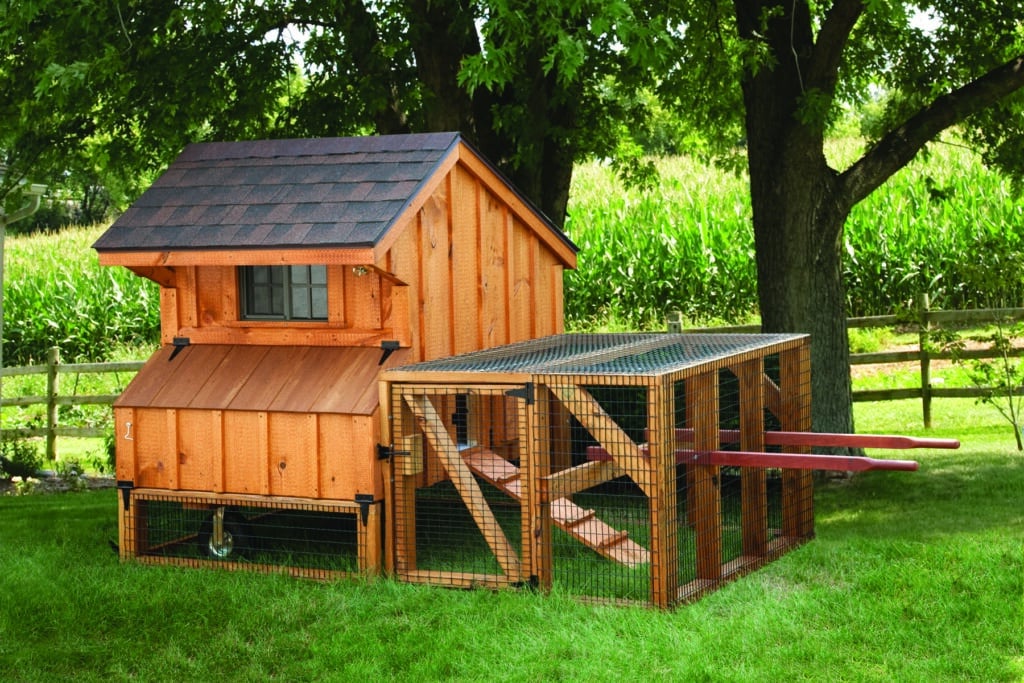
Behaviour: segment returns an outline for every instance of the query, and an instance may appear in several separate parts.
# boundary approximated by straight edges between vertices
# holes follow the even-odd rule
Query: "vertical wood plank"
[[[550,591],[553,582],[552,527],[551,500],[548,490],[546,477],[551,473],[551,439],[549,435],[549,421],[552,411],[551,393],[546,386],[538,385],[535,389],[535,402],[519,401],[519,455],[522,472],[520,479],[526,482],[525,491],[522,547],[529,550],[528,565],[531,575],[535,576],[539,587]]]
[[[383,551],[382,566],[384,571],[390,573],[395,571],[395,555],[394,550],[396,505],[395,497],[393,462],[390,458],[381,462],[383,508],[387,511],[382,521],[381,527]],[[378,427],[380,436],[379,443],[386,445],[391,445],[395,442],[393,428],[394,422],[391,399],[391,383],[382,380],[378,382],[379,423]]]
[[[510,236],[509,240],[508,281],[509,330],[511,342],[521,341],[532,338],[532,316],[533,288],[528,231],[516,220],[510,216],[509,223]]]
[[[376,502],[369,505],[365,524],[361,514],[357,522],[357,532],[358,562],[360,572],[366,575],[375,575],[380,573],[382,566],[382,534],[383,502]]]
[[[196,268],[197,326],[206,327],[222,324],[225,320],[222,308],[223,302],[223,296],[226,286],[224,279],[225,267],[210,266]]]
[[[224,484],[226,492],[266,495],[270,493],[268,474],[269,448],[267,417],[266,412],[227,411],[223,413],[224,429]]]
[[[223,492],[223,470],[222,411],[188,410],[179,410],[178,415],[178,446],[179,484],[182,489],[191,490]]]
[[[429,360],[452,354],[454,315],[451,307],[452,297],[451,289],[450,244],[447,193],[440,190],[427,200],[419,213],[421,228],[420,254],[422,273],[419,314],[422,318],[423,330],[422,342],[424,359]]]
[[[480,236],[479,192],[478,183],[462,167],[456,166],[451,171],[452,194],[451,211],[452,215],[451,236],[451,269],[453,282],[451,307],[453,312],[453,352],[457,354],[480,349],[481,312],[480,273]]]
[[[551,266],[552,272],[552,280],[550,294],[552,301],[552,308],[554,317],[552,329],[549,334],[561,334],[565,332],[564,321],[564,295],[563,290],[564,284],[564,270],[561,264],[556,262]]]
[[[487,192],[482,200],[481,215],[480,255],[481,263],[480,285],[482,290],[481,313],[482,344],[484,348],[505,344],[509,341],[508,317],[509,313],[508,290],[508,251],[506,225],[507,219],[507,211],[503,204],[492,194]]]
[[[222,285],[220,301],[221,311],[220,319],[226,322],[235,322],[239,320],[240,314],[240,299],[238,279],[238,271],[237,267],[229,266],[224,266],[222,274]]]
[[[179,321],[183,327],[199,327],[197,275],[195,266],[186,266],[178,269],[177,287],[178,297]]]
[[[376,457],[375,446],[379,438],[379,419],[375,413],[369,416],[355,415],[322,414],[318,416],[318,471],[320,496],[325,498],[354,501],[356,494],[372,494],[376,500],[383,496],[380,464]]]
[[[270,463],[270,491],[272,495],[311,497],[319,497],[319,479],[317,471],[317,414],[284,413],[276,412],[268,415],[269,427]]]
[[[381,325],[381,279],[380,275],[372,271],[365,272],[348,267],[344,272],[345,276],[345,292],[346,326],[357,329],[379,329]]]
[[[137,428],[134,408],[116,407],[114,411],[115,433],[115,465],[116,479],[124,481],[135,481],[137,474],[137,467],[135,451]]]
[[[346,274],[347,267],[340,265],[328,265],[327,270],[327,290],[328,324],[345,327],[347,314],[346,305]]]
[[[174,429],[169,429],[169,423],[173,419],[175,411],[166,411],[162,409],[136,409],[134,430],[136,470],[135,475],[135,487],[177,489],[177,447]]]
[[[172,343],[174,337],[178,335],[178,331],[181,326],[178,311],[178,302],[177,289],[161,287],[159,291],[160,297],[161,339],[161,344],[168,344]]]
[[[319,489],[322,496],[326,498],[349,500],[353,499],[356,492],[353,483],[353,475],[358,469],[356,458],[356,445],[353,436],[351,416],[334,414],[319,415],[318,426],[319,433],[318,438],[319,445],[318,454]]]
[[[550,308],[550,291],[545,287],[549,284],[546,278],[551,273],[541,266],[540,242],[533,233],[524,230],[523,233],[527,240],[528,267],[530,275],[530,299],[529,334],[531,339],[543,336],[542,330],[547,330],[553,314]]]

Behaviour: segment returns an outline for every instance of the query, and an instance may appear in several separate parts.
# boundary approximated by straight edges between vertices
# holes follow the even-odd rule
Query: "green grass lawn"
[[[1007,426],[988,407],[951,399],[936,402],[932,435],[962,438],[960,451],[869,452],[874,457],[918,458],[920,472],[875,472],[819,486],[816,498],[817,539],[699,602],[670,611],[587,605],[559,593],[463,591],[399,584],[388,580],[317,583],[280,576],[121,564],[107,543],[116,537],[117,494],[113,490],[0,499],[0,678],[7,680],[150,680],[159,681],[268,680],[635,680],[1010,681],[1024,678],[1024,457],[1016,452]],[[860,431],[921,434],[918,403],[857,405]]]

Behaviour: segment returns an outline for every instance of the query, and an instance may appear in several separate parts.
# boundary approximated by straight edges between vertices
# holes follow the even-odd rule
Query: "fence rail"
[[[918,331],[918,349],[851,354],[851,366],[896,363],[917,363],[920,369],[921,387],[880,390],[861,390],[853,392],[854,402],[873,402],[910,399],[921,400],[924,426],[931,427],[931,401],[937,398],[975,398],[985,396],[987,389],[975,387],[933,387],[930,379],[931,361],[952,359],[952,353],[933,349],[930,339],[937,326],[968,325],[1024,320],[1024,308],[981,309],[961,311],[929,310],[925,301],[915,314],[850,318],[847,322],[849,328],[910,327]],[[5,377],[45,374],[47,379],[46,395],[24,396],[0,399],[0,407],[47,405],[46,426],[3,430],[4,435],[12,434],[21,437],[46,436],[46,458],[53,461],[57,455],[56,441],[57,437],[103,437],[107,430],[103,428],[60,426],[58,407],[68,405],[111,405],[119,394],[76,395],[61,395],[61,374],[137,373],[145,361],[68,364],[61,363],[59,349],[54,347],[49,352],[46,364],[0,369],[0,376]],[[705,328],[687,328],[685,332],[759,332],[761,327],[755,325]],[[971,349],[958,354],[963,358],[987,359],[998,357],[991,349]],[[681,320],[669,318],[669,331],[683,331]],[[1015,349],[1010,355],[1024,358],[1024,349]]]
[[[0,399],[0,407],[45,405],[47,417],[44,427],[5,429],[1,434],[23,437],[46,436],[46,460],[57,460],[57,437],[103,437],[108,432],[106,428],[59,426],[59,407],[70,405],[111,405],[117,399],[119,394],[86,394],[62,395],[60,377],[66,374],[94,374],[136,372],[143,366],[144,361],[101,363],[62,364],[59,348],[53,347],[48,352],[46,364],[20,367],[1,368],[0,373],[4,378],[31,375],[46,375],[46,394],[13,397]]]

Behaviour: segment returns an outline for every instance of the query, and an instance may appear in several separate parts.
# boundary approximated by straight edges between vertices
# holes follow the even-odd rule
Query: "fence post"
[[[929,317],[930,299],[928,294],[924,293],[918,301],[919,335],[920,371],[923,422],[926,429],[931,429],[931,399],[932,401],[930,374],[930,321]]]
[[[60,354],[59,347],[54,346],[48,350],[47,361],[47,421],[46,444],[46,460],[55,462],[57,458],[56,432],[58,419],[58,408],[56,400],[59,394],[59,381],[58,366],[60,362]]]
[[[667,317],[667,331],[670,333],[681,333],[683,330],[683,319],[682,312],[678,310],[673,310],[668,312]]]

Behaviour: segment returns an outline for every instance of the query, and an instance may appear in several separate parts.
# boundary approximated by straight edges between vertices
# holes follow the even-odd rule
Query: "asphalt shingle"
[[[460,139],[457,133],[298,140],[276,140],[191,144],[152,185],[93,245],[99,251],[277,248],[368,246],[380,240],[422,185],[427,182]]]

